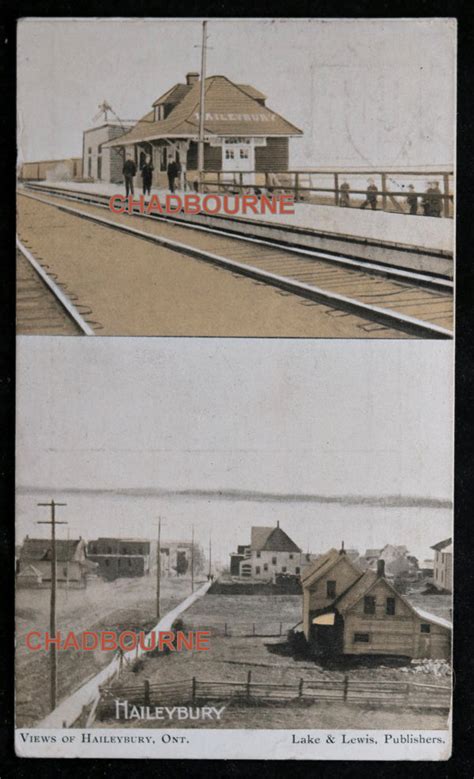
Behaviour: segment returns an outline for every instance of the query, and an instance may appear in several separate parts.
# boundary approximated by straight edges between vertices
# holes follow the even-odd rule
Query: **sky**
[[[290,141],[290,166],[397,166],[454,165],[456,21],[452,19],[337,20],[238,20],[209,19],[207,75],[223,74],[235,82],[253,85],[267,95],[267,105],[304,131],[303,138]],[[100,103],[106,98],[122,120],[136,120],[149,111],[154,100],[177,82],[183,82],[186,72],[200,70],[201,20],[125,19],[48,20],[25,19],[18,22],[18,141],[20,162],[81,156],[83,131],[91,127]]]
[[[304,551],[323,552],[344,540],[347,547],[375,547],[389,543],[407,544],[416,555],[428,558],[430,545],[450,535],[452,482],[452,343],[439,341],[345,341],[265,339],[43,338],[19,337],[17,364],[17,531],[20,542],[25,533],[39,537],[48,531],[35,523],[48,511],[35,505],[52,497],[68,504],[60,512],[72,536],[125,535],[155,537],[157,516],[163,516],[163,539],[187,538],[194,524],[196,539],[206,547],[211,533],[215,559],[225,560],[236,544],[248,543],[251,525],[281,525]]]

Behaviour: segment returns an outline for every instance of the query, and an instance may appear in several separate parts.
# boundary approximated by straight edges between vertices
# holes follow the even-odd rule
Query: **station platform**
[[[211,226],[224,223],[232,223],[232,229],[237,232],[250,233],[256,237],[271,238],[290,244],[356,257],[370,261],[374,260],[415,270],[453,277],[454,219],[419,216],[332,206],[295,203],[294,214],[259,214],[228,216],[224,214],[213,215],[201,214],[191,217],[197,223]],[[100,195],[124,194],[124,186],[105,182],[57,182],[51,180],[34,183],[38,188],[42,186]],[[168,190],[152,188],[151,192],[163,200]],[[137,180],[135,186],[135,197],[141,194],[141,182]],[[176,195],[187,194],[176,189]]]

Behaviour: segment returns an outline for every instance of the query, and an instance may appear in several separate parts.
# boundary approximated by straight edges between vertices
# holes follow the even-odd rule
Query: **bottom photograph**
[[[452,638],[452,343],[439,341],[356,341],[169,338],[57,338],[18,337],[17,386],[16,631],[16,749],[18,756],[302,759],[447,760],[451,752]]]

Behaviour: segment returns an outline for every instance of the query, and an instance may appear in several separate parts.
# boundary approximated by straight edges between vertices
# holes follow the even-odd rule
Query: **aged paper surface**
[[[451,751],[454,188],[456,25],[452,19],[403,20],[24,19],[18,25],[17,454],[16,570],[16,751],[20,756],[422,760],[447,760]]]

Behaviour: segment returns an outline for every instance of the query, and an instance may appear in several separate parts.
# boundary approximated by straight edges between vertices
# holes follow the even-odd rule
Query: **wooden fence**
[[[243,705],[262,704],[276,702],[312,702],[337,701],[350,703],[427,708],[450,708],[451,686],[395,681],[350,679],[348,674],[339,679],[303,680],[290,684],[277,684],[265,682],[252,682],[252,675],[250,670],[243,681],[222,681],[193,679],[155,683],[151,683],[147,680],[139,684],[116,684],[101,688],[101,695],[97,710],[97,719],[116,718],[116,700],[127,701],[128,706],[151,706],[198,705],[215,701],[233,702]]]
[[[421,203],[427,193],[420,185],[416,186],[417,181],[437,180],[442,188],[438,195],[442,207],[440,216],[453,217],[453,172],[445,170],[404,170],[394,171],[346,170],[330,171],[326,169],[297,170],[271,173],[249,172],[236,171],[209,173],[204,174],[203,183],[206,192],[233,192],[241,194],[251,192],[258,187],[274,194],[292,193],[295,201],[338,206],[346,203],[348,207],[358,207],[367,196],[367,185],[350,185],[346,191],[341,187],[351,178],[360,181],[368,176],[375,180],[378,186],[377,197],[377,209],[407,214],[409,209],[406,203],[407,194],[412,194],[418,198],[418,213],[423,214]],[[414,190],[410,193],[408,189],[408,184],[414,184]],[[343,200],[347,194],[349,201]]]
[[[236,637],[280,637],[286,635],[289,630],[295,626],[293,621],[281,622],[263,623],[248,622],[244,623],[226,622],[207,623],[204,625],[200,623],[199,630],[209,631],[213,636]]]

